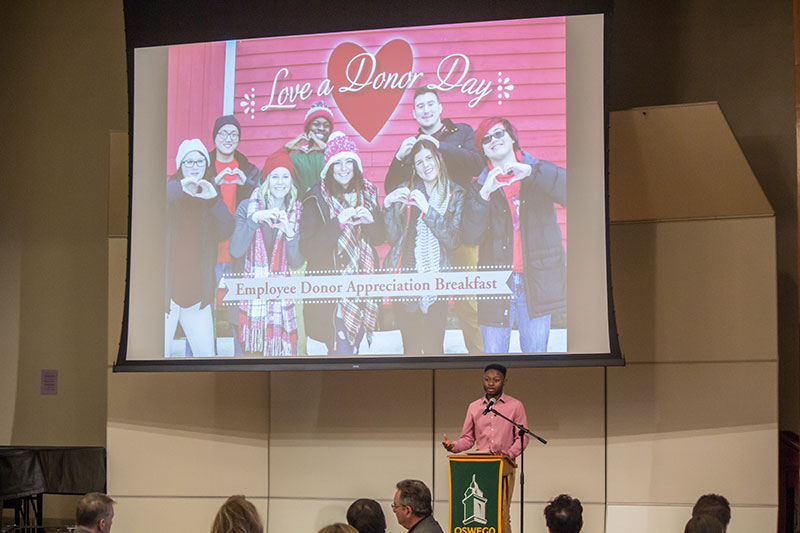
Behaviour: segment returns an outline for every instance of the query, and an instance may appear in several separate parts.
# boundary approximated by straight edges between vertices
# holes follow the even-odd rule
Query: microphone
[[[485,415],[490,412],[497,400],[496,398],[491,398],[488,403],[482,414]]]

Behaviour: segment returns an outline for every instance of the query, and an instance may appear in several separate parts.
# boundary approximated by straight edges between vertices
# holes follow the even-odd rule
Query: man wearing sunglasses
[[[513,292],[510,299],[487,299],[478,301],[478,317],[486,353],[508,353],[511,334],[515,322],[519,331],[522,353],[546,352],[549,338],[551,314],[566,311],[566,256],[556,215],[554,202],[566,207],[566,170],[521,150],[516,130],[506,118],[490,117],[481,122],[475,133],[475,145],[482,149],[487,165],[470,188],[463,214],[462,241],[479,245],[479,265],[511,266],[512,274],[508,282]]]
[[[473,143],[474,131],[470,125],[463,123],[455,123],[449,119],[441,117],[443,108],[436,90],[423,85],[415,90],[412,110],[412,114],[419,126],[417,135],[406,138],[401,144],[391,162],[384,184],[386,194],[396,189],[401,183],[410,181],[414,170],[409,154],[420,135],[426,135],[436,139],[450,179],[467,189],[484,165],[480,152]],[[483,349],[480,329],[477,322],[477,304],[474,298],[455,301],[455,307],[468,353],[482,353]],[[477,263],[477,247],[470,245],[462,245],[454,251],[452,258],[453,267],[474,267]]]

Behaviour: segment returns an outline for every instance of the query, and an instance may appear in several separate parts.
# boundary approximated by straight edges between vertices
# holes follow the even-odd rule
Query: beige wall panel
[[[604,497],[604,459],[603,368],[565,368],[561,369],[510,369],[505,392],[525,403],[530,429],[549,442],[545,446],[535,440],[530,441],[525,453],[526,501],[546,501],[561,492],[579,491],[588,499],[601,502]],[[436,489],[435,498],[445,501],[448,497],[446,453],[438,443],[445,431],[453,441],[459,436],[468,404],[483,394],[481,369],[466,370],[436,371],[436,429],[434,433]],[[514,498],[519,500],[518,475]]]
[[[132,497],[122,496],[110,494],[117,502],[113,524],[113,533],[140,533],[144,531],[151,531],[175,533],[205,533],[209,531],[216,513],[227,497],[213,498],[178,498]],[[263,498],[254,498],[246,494],[256,507],[266,524],[267,517],[267,500]]]
[[[777,497],[777,402],[776,363],[768,362],[731,363],[640,365],[608,369],[608,501],[614,503],[669,503],[693,501],[697,494],[718,491],[738,503],[773,505]]]
[[[608,525],[606,529],[609,533],[675,533],[683,531],[687,521],[691,518],[691,511],[693,502],[682,506],[678,505],[648,506],[644,505],[608,505]],[[726,533],[746,533],[775,531],[778,517],[777,507],[771,506],[738,507],[732,502],[732,518]]]
[[[327,525],[338,522],[346,523],[346,511],[349,506],[356,498],[337,498],[326,499],[302,498],[271,498],[269,506],[269,519],[268,530],[272,533],[288,533],[292,532],[313,533]],[[405,529],[398,525],[391,507],[394,484],[381,493],[364,493],[358,496],[375,499],[381,504],[387,523],[387,533],[405,533]]]
[[[610,214],[613,221],[771,214],[772,210],[723,114],[716,102],[640,108],[610,113],[609,144],[612,148],[609,153]]]
[[[4,208],[0,191],[0,274],[0,301],[4,302],[0,310],[0,382],[0,445],[7,445],[11,443],[15,414],[20,346],[20,309],[22,293],[21,279],[22,265],[22,242],[20,236],[21,223],[14,213]]]
[[[110,365],[116,361],[119,347],[124,307],[127,249],[127,238],[108,238],[108,260],[109,264],[108,279],[108,359]]]
[[[128,131],[110,131],[109,136],[109,167],[108,210],[108,236],[125,236],[128,232],[128,203],[129,197],[128,162]]]
[[[387,494],[397,481],[404,478],[418,478],[430,484],[432,472],[432,371],[394,371],[372,372],[273,372],[272,385],[270,459],[270,473],[275,481],[271,485],[271,495],[285,497],[360,497],[365,494]],[[313,471],[313,476],[301,475]]]
[[[236,493],[243,493],[266,497],[268,480],[267,459],[267,441],[251,438],[217,435],[210,433],[198,433],[154,427],[109,423],[108,430],[108,487],[110,492],[127,495],[200,496],[224,496]]]
[[[108,436],[109,488],[114,492],[129,495],[222,495],[245,491],[262,496],[267,496],[267,465],[269,414],[269,385],[267,373],[114,373],[109,376],[109,411]]]
[[[777,360],[777,309],[774,218],[755,218],[612,225],[610,235],[611,241],[612,274],[617,322],[621,347],[627,361],[650,361]]]

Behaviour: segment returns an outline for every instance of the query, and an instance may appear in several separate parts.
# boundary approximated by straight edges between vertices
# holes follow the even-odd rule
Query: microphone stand
[[[525,448],[524,443],[524,435],[527,434],[533,437],[542,443],[546,445],[547,441],[531,431],[523,425],[515,422],[496,410],[492,406],[487,408],[487,412],[491,412],[493,413],[515,426],[515,434],[519,435],[522,444],[520,455],[520,514],[520,533],[524,533],[524,452]]]

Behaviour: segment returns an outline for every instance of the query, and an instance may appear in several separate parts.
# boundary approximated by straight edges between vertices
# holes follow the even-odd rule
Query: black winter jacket
[[[470,125],[463,123],[454,123],[449,119],[442,119],[444,130],[439,137],[439,149],[442,153],[449,176],[454,182],[465,188],[469,186],[472,180],[481,170],[485,164],[483,158],[474,143],[474,131]],[[387,194],[400,186],[401,183],[410,181],[413,170],[413,163],[408,156],[400,162],[394,155],[386,176],[384,187]]]
[[[557,221],[554,202],[566,207],[566,170],[547,161],[538,161],[529,153],[523,151],[522,162],[533,166],[532,174],[520,181],[520,227],[524,265],[523,275],[529,316],[533,318],[566,310],[566,256],[562,241],[561,231]],[[483,200],[479,192],[490,170],[486,166],[471,188],[464,206],[462,239],[466,244],[479,244],[479,266],[513,265],[513,231],[512,220],[504,190],[500,188],[491,194],[488,201]],[[509,327],[508,304],[506,300],[482,300],[478,299],[478,320],[480,324],[498,327]]]
[[[218,249],[218,243],[230,237],[234,228],[234,219],[219,194],[214,199],[202,199],[190,196],[183,191],[180,181],[182,175],[180,170],[166,183],[167,217],[166,240],[166,269],[165,312],[169,311],[174,270],[174,260],[173,251],[176,247],[176,233],[179,218],[183,210],[201,210],[202,221],[199,230],[202,235],[202,252],[203,262],[196,267],[200,269],[203,282],[201,289],[201,308],[213,302],[216,291],[216,278],[215,271]]]
[[[237,150],[234,153],[234,158],[237,162],[240,170],[246,175],[246,182],[236,187],[236,200],[234,206],[238,206],[243,201],[249,199],[254,189],[259,185],[261,176],[258,168],[248,160],[249,159]],[[221,187],[213,182],[217,174],[215,164],[216,160],[216,148],[209,153],[210,157],[210,163],[204,177],[214,185],[219,195]]]
[[[416,240],[416,232],[417,220],[422,213],[417,207],[409,206],[399,203],[393,203],[384,213],[387,240],[391,248],[384,261],[383,268],[393,270],[399,266],[405,269],[416,269],[414,249]],[[461,244],[461,227],[462,211],[466,193],[461,186],[451,183],[451,191],[446,211],[442,216],[435,208],[430,208],[424,220],[440,244],[440,268],[445,269],[452,265],[451,254]],[[424,185],[418,180],[416,188],[425,192]],[[408,210],[411,209],[410,226],[408,230],[409,221]],[[400,185],[407,186],[407,182]]]
[[[335,258],[339,238],[343,231],[340,227],[338,219],[330,217],[330,209],[321,194],[321,184],[317,183],[309,191],[302,203],[302,211],[299,229],[299,242],[300,252],[307,260],[307,275],[314,275],[313,271],[329,271],[340,269]],[[306,332],[310,338],[330,344],[334,341],[334,316],[337,302],[315,303],[304,304],[303,309]],[[382,214],[378,205],[369,207],[375,222],[361,226],[367,242],[374,247],[384,242],[385,236]],[[379,266],[377,255],[373,247],[373,253],[375,268]]]

